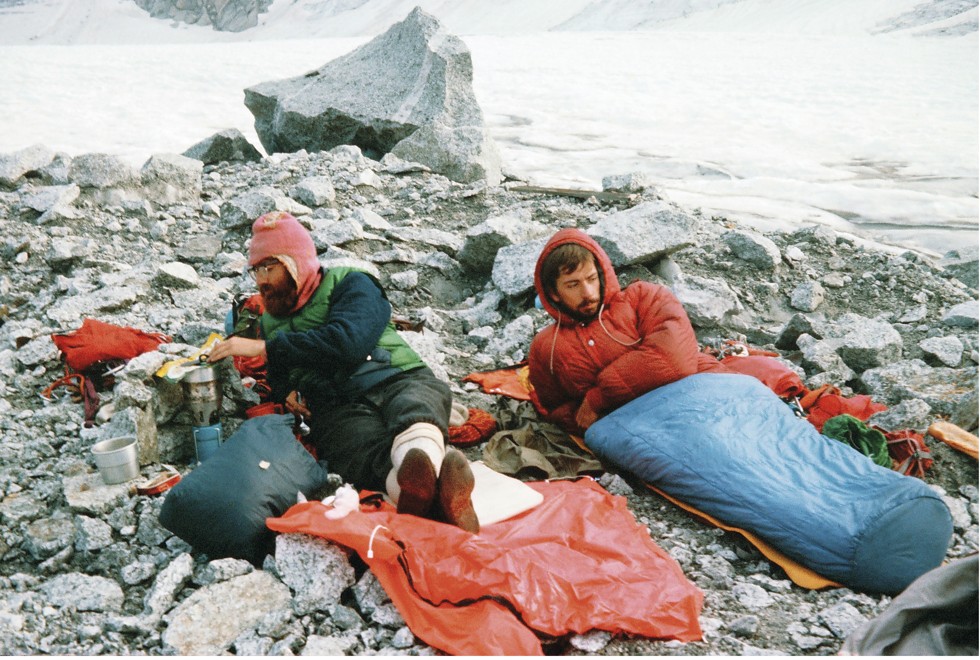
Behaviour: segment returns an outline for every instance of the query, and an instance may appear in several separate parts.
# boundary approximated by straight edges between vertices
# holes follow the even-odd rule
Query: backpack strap
[[[53,382],[40,393],[41,397],[47,401],[53,400],[54,389],[64,386],[69,392],[74,400],[82,400],[84,408],[84,427],[91,428],[94,424],[96,415],[100,407],[100,398],[96,390],[95,384],[90,378],[86,378],[83,374],[68,372],[66,366],[66,374]]]

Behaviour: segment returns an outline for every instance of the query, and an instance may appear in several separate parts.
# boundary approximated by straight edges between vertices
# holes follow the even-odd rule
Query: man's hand
[[[598,420],[598,415],[590,406],[586,397],[581,403],[576,413],[575,421],[578,426],[583,429],[587,429]]]
[[[312,413],[306,406],[299,393],[294,390],[287,395],[284,402],[285,407],[288,412],[308,418],[312,418]]]
[[[241,337],[230,337],[232,338],[217,342],[212,349],[208,359],[209,364],[228,357],[240,356],[247,357],[266,356],[265,341],[258,339],[252,339]]]

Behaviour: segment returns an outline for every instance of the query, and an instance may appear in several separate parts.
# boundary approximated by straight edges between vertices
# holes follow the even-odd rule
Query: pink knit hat
[[[313,294],[321,280],[320,265],[314,243],[309,233],[294,216],[288,213],[280,211],[274,211],[261,216],[252,224],[252,238],[249,249],[249,265],[254,266],[271,257],[277,259],[284,265],[296,284],[299,296],[294,312],[303,306]]]

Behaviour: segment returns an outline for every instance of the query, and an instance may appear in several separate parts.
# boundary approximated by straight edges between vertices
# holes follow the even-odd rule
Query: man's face
[[[576,317],[582,320],[591,320],[598,312],[601,299],[601,288],[599,275],[594,260],[590,259],[571,272],[559,274],[555,284],[555,290],[551,296],[552,301],[562,306]]]
[[[269,258],[261,262],[251,269],[263,301],[266,311],[275,316],[280,317],[288,315],[293,309],[298,299],[298,292],[296,286],[288,272],[281,262],[274,258]]]

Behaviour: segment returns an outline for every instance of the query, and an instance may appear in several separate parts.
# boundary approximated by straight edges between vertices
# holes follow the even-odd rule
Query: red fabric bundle
[[[110,324],[86,317],[78,330],[65,334],[51,334],[52,340],[65,357],[68,367],[77,372],[81,372],[98,363],[113,360],[129,360],[146,352],[155,350],[160,344],[170,342],[170,337],[160,333],[147,333],[137,329]]]
[[[866,421],[875,413],[887,410],[887,406],[874,402],[869,395],[857,395],[850,397],[841,396],[839,389],[830,385],[825,385],[816,390],[808,391],[800,401],[801,406],[807,414],[807,418],[818,431],[822,430],[823,424],[830,418],[843,414],[848,414],[862,421]]]
[[[730,372],[752,376],[758,379],[778,396],[783,399],[789,399],[799,396],[804,393],[806,389],[800,377],[788,366],[772,357],[761,355],[748,355],[746,356],[732,356],[726,357],[719,362]]]

